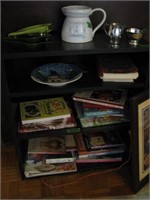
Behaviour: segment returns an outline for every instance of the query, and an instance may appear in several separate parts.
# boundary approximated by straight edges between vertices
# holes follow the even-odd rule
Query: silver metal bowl
[[[129,28],[125,30],[126,33],[129,40],[129,44],[135,46],[137,46],[138,45],[140,40],[142,39],[144,34],[144,30],[139,28]]]

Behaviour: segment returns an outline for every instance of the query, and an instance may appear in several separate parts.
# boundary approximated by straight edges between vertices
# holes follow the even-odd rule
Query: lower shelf
[[[115,170],[105,171],[100,169],[79,173],[73,173],[60,175],[41,177],[25,180],[20,179],[18,163],[16,155],[14,145],[6,145],[2,147],[1,169],[2,171],[1,175],[2,189],[2,198],[14,199],[12,198],[26,199],[30,198],[39,199],[43,198],[48,199],[108,199],[112,198],[117,199],[117,198],[122,199],[126,199],[125,195],[132,195],[134,194],[132,190],[130,168],[129,164],[125,165],[119,169]]]

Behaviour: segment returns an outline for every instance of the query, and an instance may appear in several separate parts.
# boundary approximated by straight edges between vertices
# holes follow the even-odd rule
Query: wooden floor
[[[116,171],[104,173],[102,175],[101,171],[93,171],[98,173],[91,176],[87,176],[90,172],[78,173],[74,173],[62,175],[48,176],[42,178],[38,178],[23,180],[21,178],[16,157],[15,151],[13,145],[6,145],[1,147],[1,199],[106,199],[113,198],[115,199],[120,196],[125,195],[129,196],[134,194],[129,186],[130,184],[130,178],[126,170],[129,170],[126,166]]]

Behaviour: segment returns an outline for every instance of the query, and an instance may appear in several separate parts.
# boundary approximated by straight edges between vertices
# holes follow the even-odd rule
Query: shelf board
[[[110,47],[109,42],[109,37],[103,32],[101,32],[96,34],[93,40],[93,41],[85,43],[76,44],[64,42],[61,40],[59,35],[52,35],[52,43],[48,44],[42,49],[35,51],[27,51],[15,49],[9,47],[4,44],[4,51],[2,51],[2,55],[4,59],[11,59],[24,58],[45,57],[59,56],[74,55],[79,54],[77,55],[82,55],[106,53],[118,53],[147,52],[149,51],[149,46],[147,42],[146,41],[142,41],[142,45],[140,46],[135,47],[131,47],[128,42],[126,35],[122,35],[121,42],[119,48],[114,48]]]
[[[84,128],[80,127],[77,127],[62,129],[46,130],[42,131],[38,131],[27,133],[17,133],[17,137],[21,140],[32,138],[41,137],[50,136],[54,136],[58,135],[58,136],[66,134],[75,134],[80,132],[89,133],[95,131],[106,131],[114,129],[120,129],[121,127],[128,128],[129,128],[130,124],[130,122],[124,122],[122,123],[112,124],[100,126]]]

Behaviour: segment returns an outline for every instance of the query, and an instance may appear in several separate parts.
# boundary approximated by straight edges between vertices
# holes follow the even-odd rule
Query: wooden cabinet
[[[148,70],[148,46],[140,47],[131,47],[128,43],[127,38],[124,36],[119,47],[115,49],[110,47],[109,45],[107,36],[103,33],[98,33],[95,37],[93,41],[85,44],[71,44],[60,41],[62,40],[56,35],[52,35],[52,43],[45,46],[44,48],[37,51],[30,51],[16,50],[5,46],[2,56],[2,68],[6,77],[5,82],[5,86],[7,89],[8,102],[5,106],[7,111],[9,107],[10,125],[16,150],[22,178],[25,178],[24,173],[24,166],[27,149],[27,143],[29,138],[40,137],[44,137],[52,135],[57,135],[68,134],[71,132],[75,133],[80,131],[88,134],[91,131],[114,129],[123,129],[130,130],[132,122],[130,123],[123,123],[119,124],[95,127],[87,128],[82,128],[79,122],[77,128],[69,131],[66,129],[45,131],[22,134],[17,132],[17,128],[19,116],[19,107],[18,105],[20,101],[24,101],[56,96],[63,95],[71,101],[72,94],[77,91],[109,89],[127,89],[130,97],[140,93],[144,90],[148,89],[148,82],[149,75]],[[110,54],[128,54],[139,69],[139,78],[132,83],[124,82],[111,83],[100,80],[97,74],[96,61],[96,57],[103,54],[107,55]],[[80,63],[83,71],[83,75],[82,78],[75,82],[66,85],[62,87],[52,87],[40,84],[33,81],[30,76],[32,70],[40,65],[53,62]],[[100,169],[103,171],[110,168],[110,165],[104,164],[80,165],[77,172],[94,169]],[[125,136],[128,147],[128,158],[132,142],[128,134]],[[132,168],[132,164],[128,162],[129,167]],[[117,166],[114,164],[111,168]]]

